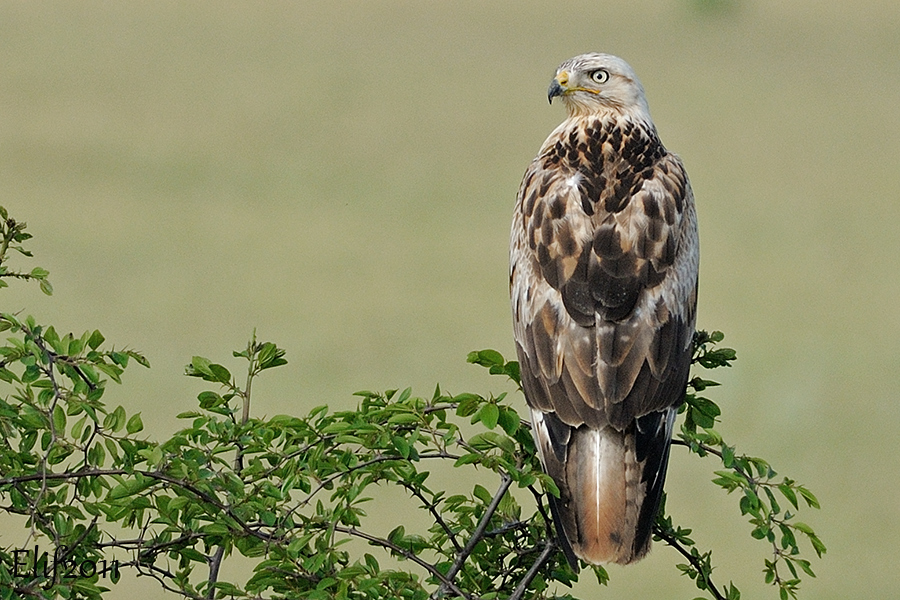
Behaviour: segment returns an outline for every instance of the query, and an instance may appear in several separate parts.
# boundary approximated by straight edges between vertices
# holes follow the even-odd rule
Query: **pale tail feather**
[[[569,536],[575,554],[590,563],[628,563],[634,559],[633,547],[639,509],[644,493],[640,481],[640,470],[636,464],[631,436],[608,427],[600,430],[581,428],[575,431],[569,449],[567,476],[572,498],[568,508],[574,512],[578,530],[576,536]]]
[[[595,430],[585,426],[574,428],[563,424],[554,414],[533,410],[532,415],[542,463],[560,489],[560,499],[551,498],[551,507],[563,548],[574,567],[575,556],[593,564],[617,563],[626,565],[643,557],[649,549],[651,531],[663,486],[668,455],[668,447],[675,410],[671,409],[642,417],[623,433],[609,427]]]

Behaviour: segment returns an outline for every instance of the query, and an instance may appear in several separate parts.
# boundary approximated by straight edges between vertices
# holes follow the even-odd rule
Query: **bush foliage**
[[[252,415],[251,385],[264,371],[286,364],[284,349],[252,338],[243,350],[232,353],[241,370],[195,356],[185,371],[209,384],[192,410],[178,415],[185,426],[170,438],[156,441],[144,431],[141,415],[104,402],[104,391],[134,364],[150,367],[142,353],[109,345],[98,330],[75,335],[15,314],[0,313],[0,328],[7,336],[0,350],[0,509],[23,524],[18,536],[5,535],[0,553],[0,598],[102,598],[126,569],[152,579],[176,598],[424,599],[429,598],[501,599],[554,598],[577,578],[557,546],[548,515],[546,493],[557,493],[552,481],[542,473],[519,395],[444,394],[438,386],[430,397],[415,396],[410,389],[358,393],[358,409],[336,412],[320,405],[305,416],[281,415],[261,419]],[[784,600],[796,596],[802,575],[815,576],[800,547],[808,545],[819,557],[826,549],[811,527],[794,516],[801,506],[819,508],[809,489],[777,474],[765,460],[740,454],[715,431],[720,407],[700,394],[717,383],[697,376],[690,381],[676,444],[716,462],[712,484],[737,496],[739,513],[749,522],[751,536],[763,542],[763,575]],[[655,539],[675,549],[675,567],[711,599],[740,598],[736,585],[713,583],[711,552],[697,549],[689,529],[675,524],[662,506],[655,529]],[[8,266],[11,253],[32,256],[21,244],[31,236],[0,207],[0,288],[10,279],[35,280],[46,294],[52,293],[47,270],[13,271]],[[401,488],[411,504],[395,513],[405,522],[382,534],[367,517],[366,506],[376,503],[386,485]],[[705,370],[727,367],[735,360],[734,350],[720,347],[722,333],[697,332],[694,363]],[[519,384],[518,366],[491,349],[470,353],[468,361]],[[244,582],[228,581],[223,565],[238,553],[253,563],[253,575]],[[450,469],[458,489],[448,490],[432,483],[431,472]],[[420,510],[428,526],[414,529],[406,515]],[[609,579],[604,568],[584,565],[602,585]]]

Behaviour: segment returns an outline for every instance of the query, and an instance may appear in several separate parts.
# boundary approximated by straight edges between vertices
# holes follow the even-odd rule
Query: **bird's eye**
[[[601,69],[595,71],[591,73],[591,78],[595,83],[602,84],[606,82],[609,78],[609,73],[605,70]]]

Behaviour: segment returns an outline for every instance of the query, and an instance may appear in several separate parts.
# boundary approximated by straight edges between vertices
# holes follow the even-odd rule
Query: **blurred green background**
[[[816,492],[824,510],[803,514],[830,548],[800,597],[831,599],[892,597],[900,587],[896,544],[900,531],[897,371],[900,187],[900,4],[892,0],[847,3],[754,1],[487,2],[325,2],[214,3],[0,2],[0,202],[31,227],[35,264],[48,268],[57,293],[45,299],[34,285],[2,290],[2,310],[25,310],[63,330],[101,329],[109,341],[143,350],[154,365],[150,371],[134,366],[106,399],[143,413],[149,435],[160,438],[180,426],[173,415],[194,405],[199,383],[180,374],[194,353],[227,362],[253,332],[286,348],[290,364],[262,378],[255,387],[255,414],[303,413],[316,404],[352,408],[355,390],[406,387],[428,395],[438,381],[448,391],[498,392],[509,387],[464,362],[467,351],[489,347],[514,355],[507,295],[508,228],[519,179],[544,138],[563,117],[561,106],[547,106],[545,89],[558,62],[591,49],[618,54],[630,62],[643,81],[661,138],[685,160],[697,198],[702,240],[700,327],[723,330],[740,359],[712,395],[726,413],[720,431],[744,452],[765,457]],[[732,499],[708,484],[711,467],[675,451],[670,469],[669,510],[682,524],[694,524],[697,543],[714,549],[718,581],[734,580],[749,598],[778,596],[760,582],[765,545],[751,539]],[[693,598],[692,583],[671,568],[675,552],[660,545],[638,566],[609,568],[613,580],[598,598]],[[110,598],[163,598],[154,582],[124,581]],[[5,531],[0,544],[15,545],[15,531]]]

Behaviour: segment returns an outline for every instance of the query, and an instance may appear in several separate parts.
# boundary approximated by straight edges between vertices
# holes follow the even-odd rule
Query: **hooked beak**
[[[548,90],[548,102],[552,104],[553,98],[555,97],[564,95],[568,90],[566,86],[569,78],[567,71],[562,71],[554,77]]]

